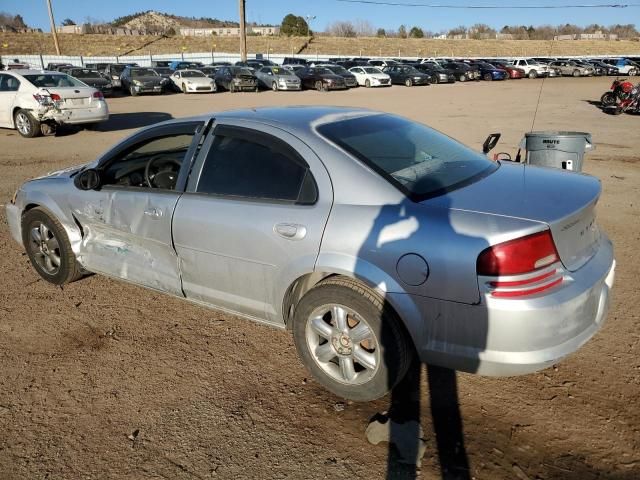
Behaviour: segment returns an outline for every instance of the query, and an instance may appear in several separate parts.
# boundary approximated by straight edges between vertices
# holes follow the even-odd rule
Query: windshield
[[[80,78],[97,78],[101,77],[101,76],[97,71],[85,69],[75,69],[70,72],[70,73],[73,77]]]
[[[131,77],[133,78],[137,77],[154,76],[158,76],[158,75],[154,70],[150,69],[141,68],[137,68],[135,69],[131,69]]]
[[[283,68],[275,67],[271,69],[274,74],[279,75],[294,75],[288,70]]]
[[[161,74],[168,74],[172,73],[172,72],[171,68],[167,67],[155,67],[154,70],[156,73]]]
[[[183,71],[182,73],[182,77],[185,78],[196,78],[205,77],[205,76],[202,72],[198,71]]]
[[[341,75],[349,72],[344,68],[344,67],[336,65],[337,66],[328,66],[327,68],[333,72],[334,73]]]
[[[418,201],[458,188],[480,177],[488,174],[498,168],[498,164],[489,160],[485,156],[430,128],[406,119],[386,114],[361,117],[322,125],[318,129],[319,133],[371,167],[412,199]]]
[[[540,63],[534,59],[528,59],[526,60],[528,64],[533,65],[539,65]]]
[[[363,67],[365,73],[372,74],[381,74],[384,73],[380,70],[376,68],[370,67]]]
[[[317,67],[319,68],[311,69],[310,68],[310,73],[313,73],[321,75],[333,75],[333,72],[327,68],[321,67]]]
[[[244,75],[253,76],[253,75],[252,71],[247,68],[237,67],[233,67],[235,68],[231,68],[231,73],[235,75]]]
[[[422,74],[416,68],[412,67],[404,67],[400,69],[402,70],[401,71],[406,74],[418,75]]]
[[[65,74],[37,74],[33,75],[24,75],[24,78],[35,86],[40,88],[55,87],[85,87],[86,85],[70,76]]]
[[[120,64],[118,65],[112,65],[110,69],[110,70],[112,73],[121,74],[127,66],[128,65]]]
[[[207,75],[209,74],[213,74],[216,72],[217,68],[211,67],[204,67],[200,69],[201,72]]]

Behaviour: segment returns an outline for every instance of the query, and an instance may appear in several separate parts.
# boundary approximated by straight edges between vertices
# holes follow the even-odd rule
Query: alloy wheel
[[[316,363],[329,377],[338,382],[349,385],[358,385],[366,383],[374,377],[381,363],[379,343],[370,325],[358,314],[353,310],[343,305],[335,304],[328,304],[317,308],[312,312],[306,324],[305,332],[308,349]]]
[[[19,112],[16,116],[15,120],[17,129],[22,135],[27,136],[31,134],[31,130],[32,128],[30,120],[25,112]]]
[[[58,272],[61,263],[60,252],[60,245],[53,232],[45,223],[40,222],[31,228],[30,235],[31,248],[36,262],[47,274],[54,275]]]

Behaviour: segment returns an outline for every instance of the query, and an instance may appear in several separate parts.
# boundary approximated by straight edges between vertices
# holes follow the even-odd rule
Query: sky
[[[486,23],[498,29],[507,24],[522,24],[531,25],[572,23],[584,26],[594,23],[607,25],[617,23],[640,23],[640,0],[431,0],[386,0],[392,2],[433,4],[463,6],[480,5],[511,6],[534,5],[547,6],[570,5],[619,4],[628,3],[636,6],[625,8],[534,9],[453,9],[410,7],[347,3],[336,0],[246,0],[247,20],[260,23],[279,24],[286,14],[291,13],[305,17],[309,15],[317,17],[311,22],[311,28],[320,31],[333,22],[343,20],[368,20],[373,26],[396,30],[401,24],[420,27],[426,30],[439,31],[461,25],[469,26],[475,23]],[[185,16],[206,17],[238,21],[238,0],[129,0],[108,0],[104,1],[86,0],[52,0],[56,22],[60,23],[64,18],[70,18],[80,24],[89,17],[94,20],[109,21],[117,17],[145,10],[153,10]],[[22,15],[28,25],[50,31],[45,0],[0,0],[0,12]]]

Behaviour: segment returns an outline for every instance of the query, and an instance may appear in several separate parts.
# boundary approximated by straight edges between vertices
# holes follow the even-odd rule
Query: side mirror
[[[101,177],[100,173],[97,169],[92,168],[81,171],[77,174],[74,179],[74,184],[78,189],[87,191],[88,190],[97,190],[101,185]]]
[[[486,154],[492,150],[496,145],[501,137],[501,133],[493,133],[495,134],[490,134],[485,141],[483,145],[483,153]]]

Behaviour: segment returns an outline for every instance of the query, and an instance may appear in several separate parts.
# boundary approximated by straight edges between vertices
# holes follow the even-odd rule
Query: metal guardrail
[[[88,63],[121,63],[134,62],[142,66],[151,66],[153,61],[173,60],[197,61],[207,64],[217,61],[235,62],[240,60],[239,53],[211,52],[188,53],[156,54],[117,56],[87,56],[47,55],[36,54],[28,55],[0,55],[0,62],[6,65],[18,59],[20,63],[27,63],[33,68],[45,68],[48,63],[69,63],[76,66],[83,66]],[[269,59],[277,63],[281,63],[285,57],[293,57],[311,60],[352,57],[354,55],[318,54],[301,54],[279,53],[277,54],[263,54],[263,58]],[[603,55],[561,56],[565,58],[581,59],[588,58],[614,58],[639,57],[640,53],[627,55]],[[533,56],[508,56],[492,57],[482,57],[484,58],[500,58],[507,59],[530,58]],[[375,59],[398,58],[390,55],[385,56],[367,56],[367,58]],[[454,58],[478,58],[479,56],[466,57],[462,56],[454,56]],[[414,55],[399,58],[416,59]],[[548,56],[538,56],[535,58],[556,58]],[[252,53],[248,58],[254,58],[256,54]],[[451,58],[450,56],[428,58]]]

